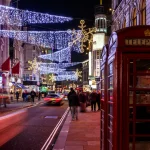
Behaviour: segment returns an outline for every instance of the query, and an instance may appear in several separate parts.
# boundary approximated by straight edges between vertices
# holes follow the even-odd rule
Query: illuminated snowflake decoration
[[[52,75],[49,75],[49,81],[54,82],[56,80],[56,76],[55,78],[54,74],[50,74]]]
[[[80,43],[80,51],[82,54],[87,46],[87,49],[90,49],[91,45],[91,44],[93,41],[93,33],[96,32],[96,28],[94,27],[95,28],[90,28],[86,29],[85,21],[83,20],[80,21],[80,26],[77,26],[81,29],[80,31],[72,30],[72,37],[73,35],[72,40],[73,38],[72,42],[69,42],[69,46],[72,47],[70,46],[76,45]],[[88,46],[84,45],[88,42]],[[68,32],[71,32],[69,29]]]
[[[81,78],[82,76],[82,71],[79,71],[79,69],[76,69],[75,74],[78,78]]]
[[[33,61],[28,60],[30,61],[28,61],[29,66],[28,70],[32,70],[35,75],[40,69],[40,62],[37,62],[37,59],[35,58],[34,57]]]

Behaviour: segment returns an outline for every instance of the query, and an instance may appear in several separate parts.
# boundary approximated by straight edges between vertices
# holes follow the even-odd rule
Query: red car
[[[49,93],[44,99],[45,102],[52,104],[57,104],[62,105],[62,102],[64,98],[64,95],[61,95],[53,93]]]

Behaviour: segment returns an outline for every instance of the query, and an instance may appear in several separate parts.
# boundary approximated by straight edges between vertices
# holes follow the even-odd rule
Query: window
[[[144,0],[142,1],[141,12],[141,25],[146,25],[146,0]]]
[[[133,11],[132,24],[134,26],[138,25],[137,24],[137,14],[136,16],[137,12],[135,8]]]
[[[124,19],[122,27],[123,28],[127,27],[126,26],[126,19]]]

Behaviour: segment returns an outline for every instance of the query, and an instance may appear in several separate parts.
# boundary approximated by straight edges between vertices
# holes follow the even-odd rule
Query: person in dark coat
[[[79,95],[80,109],[81,112],[86,112],[86,98],[85,94],[81,91],[80,91]]]
[[[73,89],[72,87],[71,90],[68,95],[69,106],[71,111],[72,119],[72,120],[76,120],[74,119],[78,120],[78,106],[80,106],[78,95],[76,93]]]
[[[91,105],[91,111],[96,111],[96,102],[97,94],[94,90],[90,95]]]
[[[30,94],[31,96],[32,101],[34,102],[34,99],[36,95],[36,93],[32,90]]]
[[[16,94],[16,98],[18,103],[19,97],[19,92],[17,90]]]
[[[98,108],[98,112],[100,109],[100,100],[101,96],[100,91],[98,91],[96,101]]]
[[[23,91],[22,96],[24,103],[26,101],[26,97],[27,95],[25,91]]]

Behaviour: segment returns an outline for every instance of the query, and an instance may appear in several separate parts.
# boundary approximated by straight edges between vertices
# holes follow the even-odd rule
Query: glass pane
[[[133,91],[129,91],[129,104],[133,104]]]
[[[129,134],[132,135],[133,135],[133,122],[129,122]]]
[[[112,130],[111,132],[108,128],[108,139],[112,144],[112,136],[113,138]]]
[[[113,77],[114,76],[110,77],[108,82],[109,84],[109,89],[113,89]]]
[[[112,63],[110,64],[109,65],[109,75],[112,75],[113,73],[113,67]]]
[[[133,144],[131,143],[129,143],[129,150],[133,150]]]
[[[113,129],[113,118],[109,116],[108,117],[108,125],[110,129]]]
[[[136,138],[135,149],[136,150],[150,150],[150,137],[144,137],[140,138],[142,137],[138,138],[140,137]]]
[[[104,70],[102,70],[101,73],[101,78],[104,79]]]
[[[149,135],[150,137],[150,122],[136,122],[136,134],[138,134]]]
[[[108,92],[108,101],[113,101],[113,92],[114,91],[110,90]]]
[[[136,81],[136,87],[139,88],[150,88],[150,75],[144,75],[146,76],[142,75],[144,76],[137,76]]]
[[[150,73],[150,59],[140,59],[136,60],[136,71],[139,73]]]
[[[130,88],[133,87],[133,75],[129,75],[129,86]]]
[[[109,104],[108,107],[108,114],[112,115],[113,117],[113,104]]]
[[[108,147],[109,145],[108,150],[113,150],[113,148],[112,144],[108,141]]]
[[[129,119],[133,119],[133,108],[132,105],[129,109]]]
[[[104,80],[101,80],[101,89],[104,89]]]
[[[104,99],[104,90],[101,90],[101,98]]]
[[[129,73],[133,73],[133,60],[130,60],[129,69]]]
[[[136,104],[150,104],[150,91],[136,91]]]
[[[150,106],[137,106],[136,109],[136,119],[149,119],[150,121]],[[149,126],[149,128],[150,128],[150,127]]]

